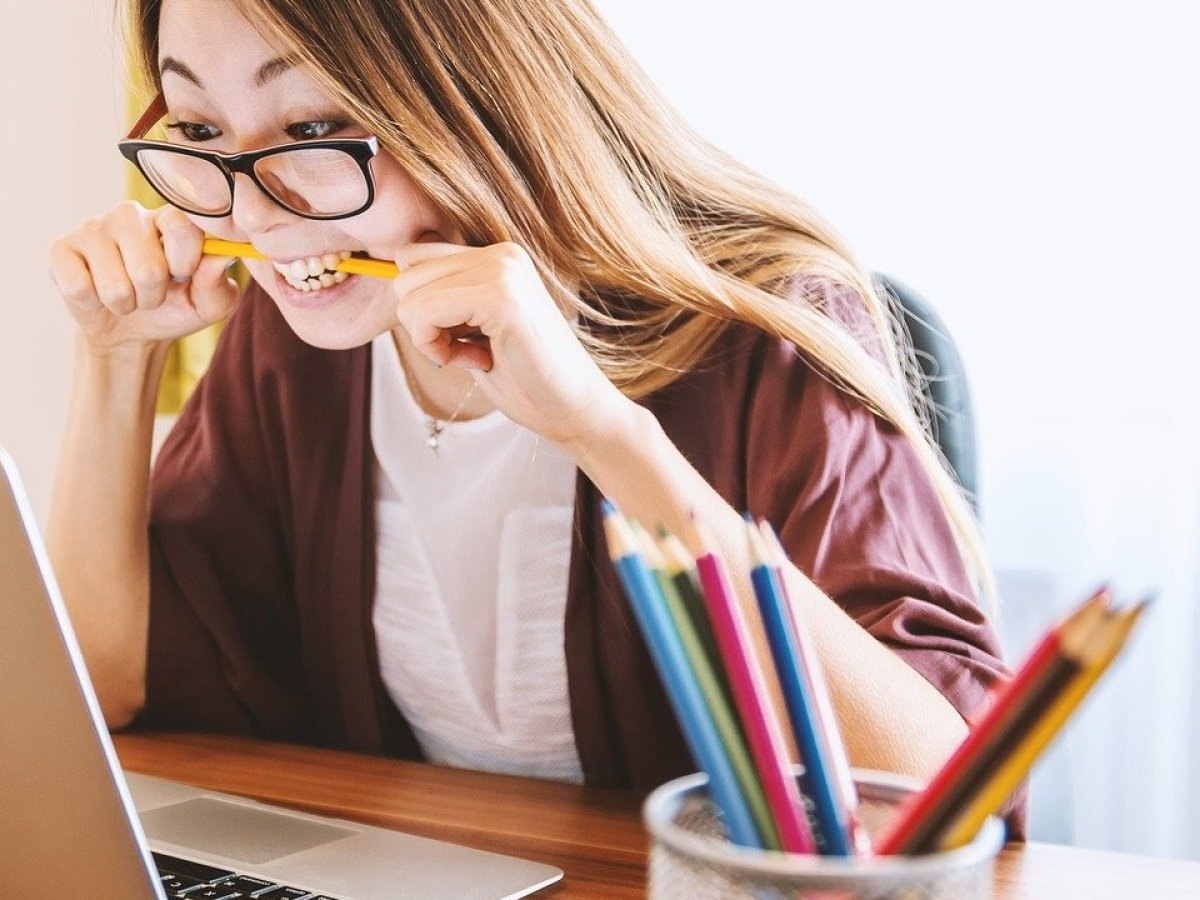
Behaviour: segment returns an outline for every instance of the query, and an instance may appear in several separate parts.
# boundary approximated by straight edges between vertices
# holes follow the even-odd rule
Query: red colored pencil
[[[915,853],[952,805],[954,795],[962,792],[967,784],[976,779],[989,752],[1003,741],[1007,730],[1028,708],[1060,656],[1062,630],[1067,629],[1087,629],[1100,620],[1109,602],[1108,590],[1104,588],[1049,630],[1027,657],[1013,679],[999,691],[972,731],[924,790],[909,799],[875,847],[877,854]]]

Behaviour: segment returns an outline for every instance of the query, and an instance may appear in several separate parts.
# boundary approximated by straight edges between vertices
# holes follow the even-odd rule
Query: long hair
[[[663,388],[697,365],[731,322],[747,323],[794,344],[817,369],[909,439],[937,489],[968,572],[994,608],[995,590],[973,514],[931,437],[917,368],[895,311],[834,231],[807,205],[701,138],[678,116],[587,0],[343,0],[335,5],[317,0],[233,0],[249,22],[305,69],[404,166],[416,183],[455,221],[473,246],[511,240],[526,248],[551,294],[576,324],[578,337],[613,383],[635,400]],[[159,0],[128,0],[133,48],[150,82],[157,83]],[[868,335],[835,309],[830,297],[854,296]]]

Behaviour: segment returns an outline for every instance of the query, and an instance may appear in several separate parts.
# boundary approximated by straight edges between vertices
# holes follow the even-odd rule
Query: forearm
[[[885,646],[871,636],[797,570],[788,572],[790,590],[813,634],[813,640],[825,672],[852,764],[922,777],[931,775],[967,733],[965,723],[946,699],[931,684]],[[692,511],[704,522],[726,563],[748,609],[755,605],[748,586],[750,564],[744,520],[684,458],[648,411],[628,403],[605,425],[567,448],[585,474],[628,515],[651,527],[658,522],[681,534]],[[765,641],[759,629],[756,638],[760,659],[767,659]],[[774,704],[782,710],[778,695]]]
[[[107,722],[112,728],[126,724],[138,712],[144,699],[149,597],[149,555],[147,535],[147,498],[155,397],[166,351],[162,344],[96,354],[79,340],[69,409],[47,532],[49,552]]]

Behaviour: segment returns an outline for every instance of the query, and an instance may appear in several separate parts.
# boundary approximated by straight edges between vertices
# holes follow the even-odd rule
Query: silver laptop
[[[162,900],[173,897],[365,900],[405,898],[519,898],[563,878],[558,868],[349,822],[307,815],[169,781],[121,772],[25,495],[11,460],[0,448],[0,896],[27,900],[90,896],[104,900]]]

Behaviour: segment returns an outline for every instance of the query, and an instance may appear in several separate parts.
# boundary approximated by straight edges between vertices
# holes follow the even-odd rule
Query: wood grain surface
[[[348,819],[555,865],[566,872],[563,882],[536,895],[542,897],[617,900],[644,896],[648,841],[640,819],[641,794],[461,770],[439,766],[221,736],[170,733],[116,735],[114,739],[122,765],[128,770],[172,779],[319,814]],[[1200,863],[1144,857],[1032,843],[1007,845],[997,860],[994,879],[996,900],[1039,900],[1167,898],[1200,898]]]

